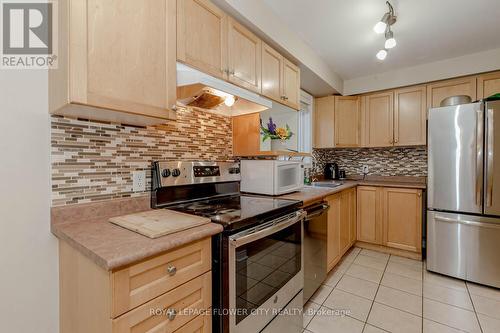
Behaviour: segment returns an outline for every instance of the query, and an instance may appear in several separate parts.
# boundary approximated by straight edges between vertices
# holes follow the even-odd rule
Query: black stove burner
[[[229,230],[233,231],[269,218],[293,209],[297,209],[300,205],[300,201],[280,199],[269,197],[262,197],[246,195],[233,195],[231,196],[196,201],[188,203],[176,204],[166,208],[186,213],[208,217],[214,222],[222,224],[225,230]]]

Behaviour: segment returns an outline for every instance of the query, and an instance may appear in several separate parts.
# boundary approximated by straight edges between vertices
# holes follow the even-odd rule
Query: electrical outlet
[[[363,165],[362,167],[362,171],[364,175],[367,175],[369,171],[369,169],[367,165]]]
[[[133,171],[133,189],[132,187],[133,192],[138,192],[145,191],[146,189],[146,172],[143,170],[139,170],[137,171]]]

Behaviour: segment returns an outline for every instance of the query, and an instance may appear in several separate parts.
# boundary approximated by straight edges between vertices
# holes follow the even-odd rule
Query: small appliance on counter
[[[301,190],[304,185],[304,172],[303,163],[299,161],[269,160],[241,160],[241,191],[248,193],[270,195],[277,196]]]
[[[325,165],[324,174],[324,178],[327,179],[339,179],[339,168],[337,163],[326,163]]]
[[[341,180],[345,180],[346,178],[346,174],[345,170],[341,169],[340,171],[339,169],[339,178],[337,179]]]

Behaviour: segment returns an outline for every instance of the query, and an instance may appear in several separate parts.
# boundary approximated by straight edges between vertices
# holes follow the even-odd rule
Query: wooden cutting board
[[[110,218],[109,222],[115,224],[151,238],[155,238],[192,228],[198,226],[211,222],[209,218],[192,215],[165,209],[157,209],[148,211],[121,216]]]

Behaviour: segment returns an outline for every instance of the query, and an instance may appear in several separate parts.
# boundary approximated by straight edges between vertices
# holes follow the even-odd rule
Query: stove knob
[[[240,169],[238,168],[230,168],[229,171],[230,174],[236,174],[240,173]]]
[[[180,174],[181,173],[179,169],[177,168],[175,169],[173,169],[172,172],[172,176],[174,177],[178,177]]]
[[[163,178],[164,176],[165,178],[170,176],[171,174],[171,173],[170,169],[163,169],[161,174]]]

